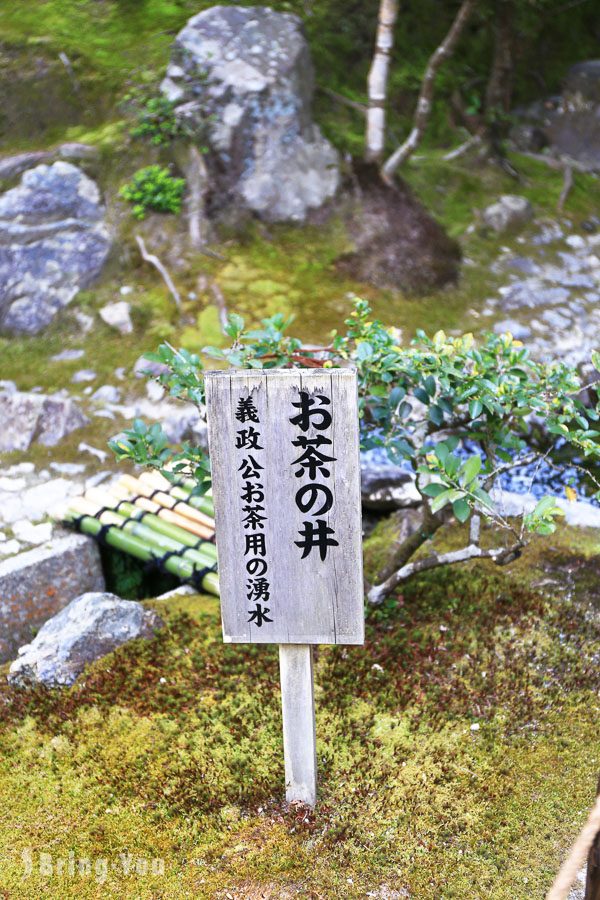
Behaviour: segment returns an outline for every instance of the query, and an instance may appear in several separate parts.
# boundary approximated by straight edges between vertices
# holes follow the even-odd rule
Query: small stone
[[[100,309],[100,316],[105,323],[118,331],[122,334],[130,334],[133,330],[133,326],[130,315],[131,305],[125,301],[119,301],[114,303],[108,304]]]
[[[85,484],[86,491],[87,490],[92,487],[95,487],[108,479],[113,473],[109,471],[102,471],[95,474],[86,479]]]
[[[514,230],[521,227],[533,217],[533,209],[529,201],[524,197],[516,195],[502,195],[496,203],[490,205],[483,211],[482,218],[484,223],[498,233]]]
[[[582,249],[586,247],[586,241],[582,236],[578,235],[570,235],[565,239],[565,243],[573,249]]]
[[[80,442],[78,446],[79,452],[87,452],[94,456],[100,460],[100,462],[104,462],[108,456],[107,452],[94,447],[84,442]]]
[[[5,470],[4,471],[4,475],[9,476],[22,475],[26,475],[34,473],[35,469],[35,465],[30,462],[23,462],[14,465]]]
[[[165,390],[162,385],[155,381],[150,381],[146,386],[146,393],[150,401],[155,402],[159,402],[163,398],[165,394]]]
[[[85,355],[85,351],[82,349],[66,349],[55,355],[50,357],[50,361],[55,362],[72,361],[77,360],[81,358]]]
[[[16,539],[13,539],[0,543],[0,556],[6,557],[11,556],[16,554],[20,551],[21,547],[20,543]]]
[[[162,374],[169,373],[169,368],[166,364],[151,360],[146,359],[143,355],[136,360],[134,367],[134,373],[137,378],[157,377]]]
[[[52,536],[52,524],[48,522],[35,525],[27,520],[21,520],[13,523],[13,533],[16,538],[24,543],[33,544],[38,545],[50,540]]]
[[[92,396],[93,401],[105,403],[119,403],[120,399],[120,393],[119,389],[111,385],[104,385],[99,388],[96,391]]]
[[[130,294],[133,293],[133,287],[128,285],[122,285],[119,291],[122,296],[125,296]]]
[[[480,726],[479,723],[474,723],[470,725],[470,730],[474,732],[480,730]]]
[[[25,489],[27,483],[24,478],[15,478],[4,476],[0,478],[0,491],[19,492]]]
[[[126,371],[124,367],[117,367],[119,368],[115,369],[114,374],[117,379],[121,381],[125,379],[125,371]]]
[[[85,465],[77,463],[66,463],[50,462],[50,468],[55,472],[69,476],[73,476],[81,474],[85,471]]]
[[[493,330],[497,334],[502,334],[509,333],[517,340],[523,340],[528,339],[531,335],[531,329],[525,325],[513,319],[507,319],[496,323]]]
[[[78,371],[73,375],[71,379],[72,383],[83,383],[95,380],[97,376],[96,372],[90,369],[84,369]]]
[[[87,334],[90,333],[94,325],[94,316],[87,314],[80,310],[76,310],[74,314],[75,318],[78,323],[83,334]]]

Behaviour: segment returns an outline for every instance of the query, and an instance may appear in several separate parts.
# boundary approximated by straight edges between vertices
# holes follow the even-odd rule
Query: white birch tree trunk
[[[432,106],[435,78],[440,67],[452,54],[476,4],[476,0],[463,0],[458,12],[447,35],[429,59],[422,82],[411,130],[407,138],[388,159],[382,168],[382,175],[385,181],[390,182],[392,176],[396,169],[408,159],[419,145],[423,137],[425,129],[430,117]]]
[[[383,153],[385,138],[385,105],[387,93],[387,84],[390,59],[393,43],[393,32],[398,12],[398,0],[381,0],[379,11],[375,50],[368,77],[368,104],[365,149],[365,158],[369,161],[377,161],[381,159]]]

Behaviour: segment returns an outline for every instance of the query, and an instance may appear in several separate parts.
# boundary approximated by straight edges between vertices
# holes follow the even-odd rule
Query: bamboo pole
[[[125,475],[120,479],[120,483],[127,487],[134,493],[147,497],[164,508],[169,509],[186,518],[206,528],[209,527],[214,528],[214,523],[204,514],[194,509],[186,503],[175,499],[165,492],[158,490],[141,477],[137,479],[129,475]]]
[[[170,552],[179,553],[183,559],[188,559],[203,568],[213,566],[215,562],[215,557],[206,555],[202,549],[184,546],[176,539],[153,530],[147,525],[135,519],[129,519],[121,513],[101,508],[104,504],[99,505],[86,497],[80,497],[73,500],[71,505],[73,509],[81,514],[90,515],[99,519],[102,524],[114,525],[143,540],[163,554]]]
[[[211,538],[215,530],[195,522],[182,515],[164,507],[159,503],[144,496],[139,496],[137,488],[137,481],[129,476],[122,476],[119,482],[111,487],[111,492],[121,499],[129,500],[141,509],[154,514],[167,521],[177,525],[201,538]]]
[[[201,496],[191,493],[193,485],[189,486],[186,482],[180,482],[173,484],[157,470],[144,473],[145,480],[156,488],[161,488],[167,493],[176,498],[184,501],[197,510],[203,513],[212,521],[214,520],[214,506],[212,501],[212,497],[206,494]]]
[[[159,558],[160,554],[156,552],[142,540],[134,535],[116,527],[109,527],[106,531],[104,536],[107,544],[146,562]],[[67,520],[77,520],[79,528],[82,532],[96,537],[105,526],[95,517],[77,513],[72,504],[63,516]],[[164,566],[166,570],[184,580],[190,580],[194,574],[194,568],[191,563],[176,556],[172,556],[165,561]],[[217,574],[211,571],[205,575],[202,581],[202,589],[219,596],[219,586]]]
[[[91,488],[86,492],[85,497],[103,506],[113,508],[118,505],[129,517],[138,519],[153,530],[172,538],[189,547],[196,548],[198,543],[197,536],[177,525],[168,522],[155,514],[143,510],[133,504],[106,491],[98,488]],[[202,545],[202,551],[216,560],[216,546],[210,541],[204,541]]]
[[[152,491],[161,489],[160,493],[156,495],[159,502],[168,507],[180,512],[185,515],[200,523],[209,526],[214,526],[214,516],[210,516],[194,507],[190,504],[188,496],[178,497],[172,485],[157,472],[146,471],[140,475],[138,481],[144,485],[150,487]],[[166,481],[166,485],[162,483]]]

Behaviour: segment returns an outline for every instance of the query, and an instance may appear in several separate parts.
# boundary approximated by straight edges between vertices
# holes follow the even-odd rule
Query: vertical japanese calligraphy
[[[331,399],[323,394],[310,395],[307,391],[300,390],[298,400],[291,405],[301,411],[288,420],[301,431],[292,441],[293,445],[302,449],[302,453],[292,462],[292,466],[298,466],[294,473],[297,478],[308,478],[308,483],[303,484],[295,494],[295,504],[303,514],[311,516],[303,521],[299,534],[301,539],[294,542],[302,551],[302,560],[312,553],[313,549],[317,549],[321,560],[325,561],[329,547],[339,546],[339,542],[334,538],[335,531],[322,516],[329,512],[333,508],[334,496],[331,487],[323,482],[331,479],[331,464],[337,460],[323,448],[331,448],[333,442],[330,436],[324,432],[330,432],[332,423]],[[311,428],[319,433],[312,437],[307,435]]]
[[[269,617],[270,609],[267,605],[271,595],[269,581],[267,577],[268,571],[266,540],[264,529],[267,518],[264,505],[265,495],[261,475],[264,468],[253,454],[242,454],[238,470],[241,474],[242,488],[240,496],[242,503],[242,524],[245,532],[244,549],[246,575],[246,594],[248,602],[254,605],[247,611],[249,615],[248,621],[260,628],[265,622],[272,623],[273,619]],[[250,423],[260,424],[259,414],[251,396],[239,398],[234,418],[245,427],[236,429],[235,450],[256,451],[259,456],[264,448],[259,442],[261,432]]]
[[[295,644],[358,644],[364,640],[364,603],[362,569],[357,374],[350,369],[319,369],[227,370],[206,373],[206,398],[224,640],[231,642]]]

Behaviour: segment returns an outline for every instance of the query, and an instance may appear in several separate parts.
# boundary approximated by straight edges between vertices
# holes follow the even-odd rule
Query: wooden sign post
[[[313,644],[363,644],[364,633],[359,450],[356,373],[348,369],[231,370],[206,373],[206,394],[216,527],[223,634],[225,642],[279,643],[287,800],[316,804],[316,763],[312,660]]]

